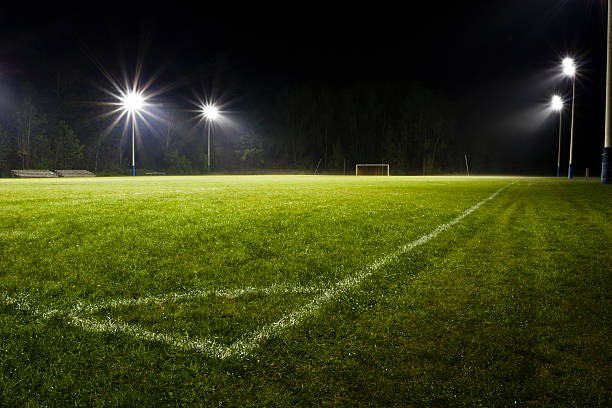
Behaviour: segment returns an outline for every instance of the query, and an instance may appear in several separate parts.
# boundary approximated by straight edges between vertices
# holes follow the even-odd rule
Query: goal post
[[[389,169],[389,164],[356,164],[355,169],[355,175],[358,176],[362,175],[385,176],[390,176]]]

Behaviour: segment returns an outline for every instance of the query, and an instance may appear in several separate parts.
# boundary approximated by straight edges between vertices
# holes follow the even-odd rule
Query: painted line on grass
[[[101,332],[117,333],[119,332],[131,335],[137,339],[165,343],[172,346],[183,349],[199,350],[208,354],[214,357],[222,358],[222,354],[217,354],[224,347],[216,343],[214,339],[198,340],[191,340],[186,337],[173,336],[144,329],[139,326],[125,323],[121,321],[116,321],[82,317],[80,314],[75,313],[73,309],[67,312],[56,309],[44,309],[39,306],[34,306],[28,299],[27,295],[20,294],[16,296],[3,295],[5,304],[13,306],[16,309],[37,316],[47,319],[56,316],[66,319],[68,323],[89,332]]]
[[[325,289],[310,287],[275,285],[264,288],[249,287],[232,289],[208,290],[197,290],[166,295],[112,300],[104,302],[87,304],[80,303],[68,311],[53,309],[45,309],[40,306],[33,306],[27,295],[3,296],[5,303],[12,305],[18,309],[45,318],[60,316],[67,318],[69,323],[86,331],[96,332],[124,333],[141,340],[160,342],[182,349],[199,351],[209,356],[222,359],[234,357],[246,357],[252,354],[263,342],[300,323],[342,294],[354,289],[382,267],[398,259],[402,255],[436,237],[468,216],[508,187],[515,184],[518,180],[501,188],[486,198],[465,211],[449,222],[438,226],[431,232],[401,247],[394,252],[380,258],[353,276],[338,282],[335,286]],[[104,320],[88,316],[105,308],[111,309],[116,307],[144,305],[154,303],[173,302],[211,296],[233,298],[251,294],[316,293],[320,294],[300,308],[276,321],[244,336],[228,346],[218,342],[216,338],[200,339],[192,339],[187,336],[156,333],[139,326],[108,318]]]
[[[485,199],[466,210],[454,219],[437,227],[431,232],[401,247],[393,253],[380,258],[356,275],[345,279],[312,300],[304,306],[273,323],[268,325],[233,343],[222,353],[222,359],[235,356],[246,357],[259,347],[261,343],[300,323],[305,319],[342,294],[356,287],[382,267],[396,260],[402,255],[408,252],[416,247],[429,241],[456,224],[478,209],[487,202],[493,199],[502,191],[518,181],[514,181],[498,190]]]
[[[32,315],[47,319],[57,316],[66,320],[70,324],[89,332],[125,333],[137,339],[164,343],[184,350],[196,350],[217,358],[225,358],[228,347],[219,343],[216,338],[200,339],[192,339],[184,335],[165,334],[148,330],[138,325],[126,323],[118,319],[91,317],[92,314],[104,309],[111,309],[120,307],[139,306],[151,304],[176,302],[208,297],[216,297],[233,299],[248,295],[301,294],[322,293],[326,288],[295,286],[276,284],[265,288],[248,287],[229,289],[207,290],[196,290],[172,293],[161,296],[150,296],[138,298],[126,298],[94,303],[80,303],[68,310],[46,308],[40,305],[36,305],[30,300],[28,295],[23,293],[11,296],[6,294],[1,294],[5,304]]]
[[[18,294],[11,296],[3,294],[2,298],[3,298],[5,304],[13,306],[15,309],[23,311],[33,315],[38,316],[45,318],[49,318],[58,315],[66,314],[58,309],[51,309],[34,306],[32,304],[29,300],[27,294]]]
[[[129,306],[137,306],[146,305],[154,303],[161,303],[174,302],[193,299],[209,297],[216,297],[232,299],[247,295],[299,294],[322,292],[324,288],[298,286],[293,286],[278,284],[263,288],[253,287],[248,287],[229,289],[205,290],[194,290],[183,292],[178,292],[157,296],[151,296],[136,298],[128,298],[118,299],[96,303],[86,304],[79,303],[71,310],[75,313],[94,313],[102,309],[108,309]]]

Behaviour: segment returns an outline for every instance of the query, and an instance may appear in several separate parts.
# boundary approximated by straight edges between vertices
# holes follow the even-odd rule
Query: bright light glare
[[[206,105],[202,108],[202,112],[205,118],[212,121],[216,120],[219,116],[219,112],[218,108],[213,105],[208,104],[210,105]]]
[[[123,96],[121,101],[122,103],[123,109],[131,113],[141,110],[144,105],[144,98],[141,93],[133,91],[129,91],[128,93]]]
[[[576,73],[576,67],[575,62],[573,58],[567,57],[563,59],[562,64],[563,68],[563,72],[566,76],[573,77]]]
[[[554,111],[561,111],[563,108],[563,101],[561,97],[557,95],[552,96],[551,107]]]

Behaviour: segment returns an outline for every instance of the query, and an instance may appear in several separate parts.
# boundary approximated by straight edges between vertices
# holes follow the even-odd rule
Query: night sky
[[[169,3],[163,9],[122,5],[74,9],[65,8],[4,10],[0,18],[0,108],[10,108],[15,90],[25,83],[37,84],[56,64],[72,66],[96,83],[105,83],[94,61],[98,61],[114,75],[119,75],[121,63],[132,73],[137,55],[143,55],[143,77],[159,74],[154,86],[170,87],[165,97],[185,100],[210,89],[211,76],[222,75],[225,82],[237,78],[228,109],[247,110],[250,99],[271,92],[285,82],[316,81],[339,87],[362,82],[421,83],[452,101],[457,112],[462,138],[490,138],[489,149],[504,149],[507,169],[543,175],[556,165],[556,117],[544,111],[554,91],[570,96],[570,81],[559,77],[559,62],[564,55],[575,55],[579,61],[575,131],[575,167],[581,174],[587,166],[596,174],[600,172],[603,140],[605,81],[605,4],[600,0],[541,0],[537,1],[427,2],[417,7],[410,2],[406,8],[375,3],[340,6],[304,2],[279,6],[188,7]],[[223,60],[227,69],[221,73],[209,73],[212,60]],[[566,111],[564,134],[569,136],[569,115]]]

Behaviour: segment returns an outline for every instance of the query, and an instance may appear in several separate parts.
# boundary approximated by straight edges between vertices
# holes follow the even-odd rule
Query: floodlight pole
[[[570,145],[569,161],[568,172],[568,180],[573,178],[572,166],[573,158],[573,150],[574,128],[574,124],[575,102],[575,90],[576,74],[574,73],[572,80],[572,107],[571,122]]]
[[[558,151],[558,157],[557,168],[556,177],[560,177],[561,154],[561,144],[562,124],[562,110],[559,110],[559,124]]]
[[[210,138],[211,128],[210,119],[207,119],[208,131],[208,150],[207,154],[208,166],[208,173],[210,173],[211,169],[211,163],[210,152],[211,154],[210,145]]]
[[[612,152],[612,140],[611,136],[612,116],[612,34],[612,0],[608,0],[608,12],[607,35],[607,61],[606,84],[606,98],[605,121],[605,137],[602,158],[602,163],[601,184],[611,184],[611,170],[609,163],[609,157]]]
[[[136,176],[135,169],[135,122],[135,118],[133,112],[132,115],[132,176]]]

